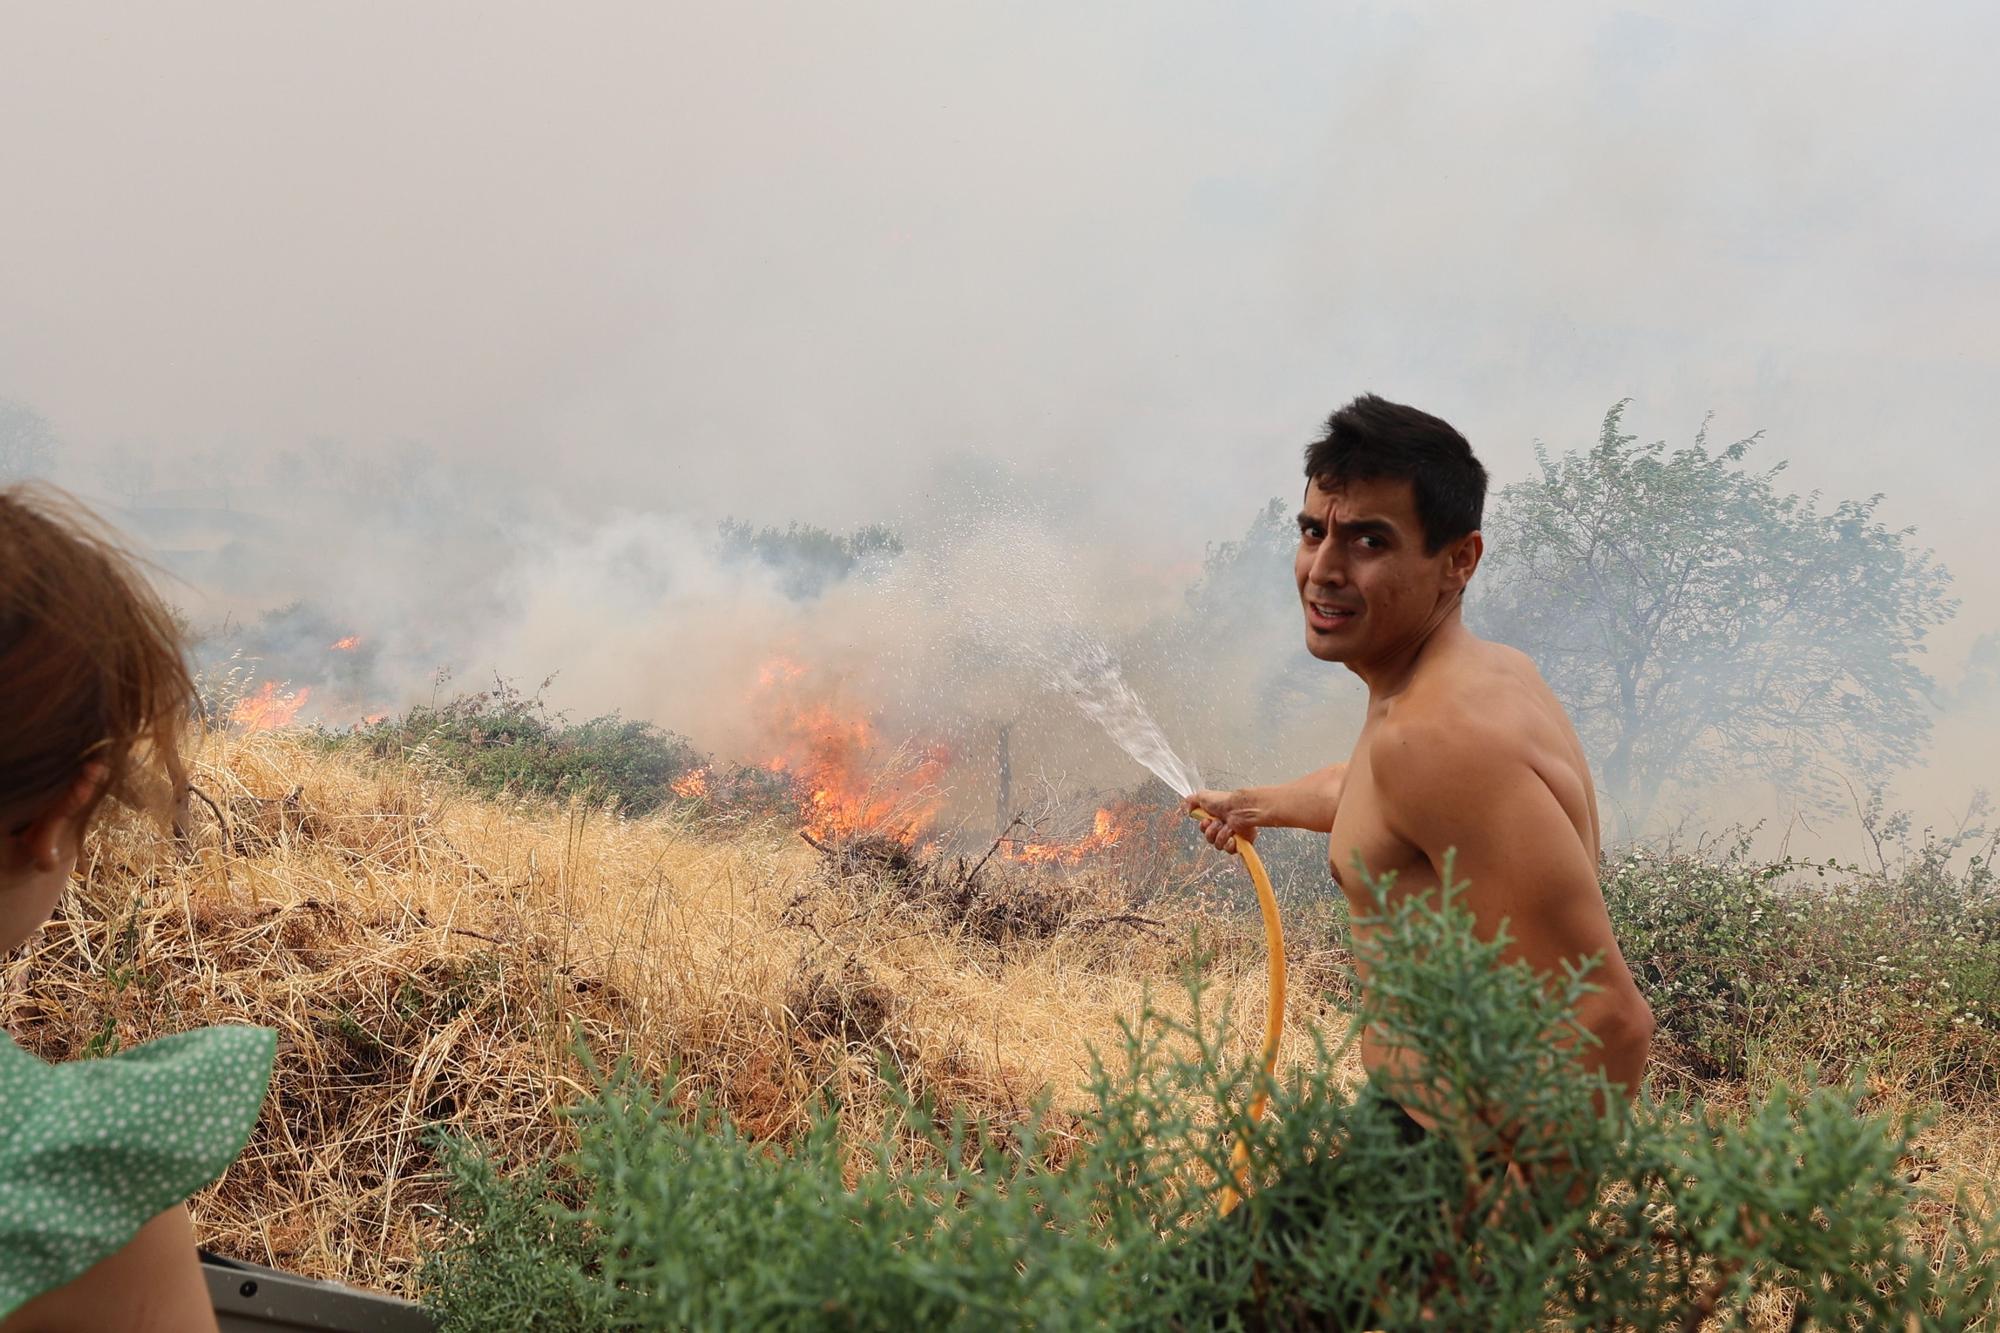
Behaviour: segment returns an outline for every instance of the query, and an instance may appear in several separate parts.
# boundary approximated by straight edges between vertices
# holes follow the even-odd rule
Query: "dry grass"
[[[1935,1117],[1917,1139],[1903,1163],[1912,1180],[1921,1182],[1927,1192],[1912,1209],[1916,1224],[1911,1239],[1935,1269],[1955,1258],[1939,1252],[1947,1233],[1959,1217],[1959,1197],[1975,1216],[2000,1202],[2000,1106],[1973,1112],[1952,1109],[1933,1102],[1915,1102],[1899,1091],[1882,1088],[1864,1102],[1864,1111],[1896,1114],[1913,1108]],[[1744,1083],[1715,1082],[1686,1084],[1711,1107],[1725,1114],[1746,1115],[1754,1109],[1755,1095]],[[1751,1301],[1750,1328],[1775,1332],[1795,1328],[1793,1303],[1767,1291]],[[1702,1325],[1703,1329],[1719,1331],[1732,1326],[1719,1317]]]
[[[248,1151],[193,1207],[204,1245],[304,1273],[408,1293],[441,1196],[423,1132],[451,1123],[527,1160],[559,1154],[568,1134],[558,1111],[587,1080],[574,1048],[579,1036],[602,1061],[623,1053],[654,1074],[677,1062],[686,1091],[716,1099],[757,1135],[790,1133],[824,1092],[840,1093],[864,1134],[885,1060],[912,1088],[1001,1121],[1023,1116],[1047,1092],[1058,1140],[1080,1098],[1093,1047],[1109,1049],[1149,997],[1171,1008],[1195,923],[1212,951],[1207,973],[1238,1015],[1246,1047],[1262,1007],[1263,955],[1255,923],[1187,904],[1152,904],[1132,920],[1114,876],[1001,870],[968,895],[854,865],[845,873],[786,830],[489,804],[405,768],[368,769],[279,735],[210,740],[195,779],[228,821],[227,837],[209,816],[188,859],[143,823],[110,821],[50,928],[0,971],[0,1020],[28,1049],[55,1060],[217,1021],[269,1024],[281,1033],[273,1090]],[[1923,1137],[1914,1170],[1982,1197],[2000,1177],[2000,1109],[1944,1114]],[[1323,924],[1294,922],[1292,1025],[1341,1023],[1318,999],[1330,975]],[[1704,1093],[1724,1105],[1747,1099],[1741,1085],[1715,1085]],[[1942,1203],[1923,1208],[1927,1241],[1949,1220]]]
[[[27,1047],[52,1061],[218,1021],[268,1024],[281,1034],[272,1091],[250,1146],[221,1183],[193,1201],[204,1245],[315,1276],[408,1292],[441,1197],[423,1131],[451,1123],[525,1159],[552,1157],[566,1145],[559,1108],[585,1084],[578,1037],[603,1061],[625,1054],[654,1074],[677,1062],[687,1091],[722,1103],[754,1134],[793,1131],[824,1092],[842,1094],[864,1133],[884,1060],[914,1089],[999,1120],[1021,1117],[1047,1091],[1060,1132],[1088,1074],[1091,1046],[1109,1048],[1146,999],[1174,1000],[1190,916],[1177,910],[1170,931],[1119,919],[1117,886],[1080,873],[1061,887],[1087,909],[1053,920],[1046,876],[1019,915],[1036,929],[993,932],[993,912],[957,920],[881,876],[833,874],[821,855],[782,829],[714,826],[485,803],[398,766],[373,771],[279,735],[209,740],[194,780],[229,823],[226,835],[206,809],[192,857],[181,856],[148,824],[108,821],[56,921],[0,974],[0,1021]],[[1206,922],[1211,976],[1247,1024],[1260,1016],[1264,960],[1249,923],[1218,916]],[[1293,1022],[1330,1018],[1302,989]]]

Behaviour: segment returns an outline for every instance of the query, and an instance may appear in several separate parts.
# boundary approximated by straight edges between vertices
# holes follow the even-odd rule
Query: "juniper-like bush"
[[[1644,1330],[1747,1326],[1753,1302],[1802,1329],[1967,1329],[2000,1310],[2000,1240],[1988,1218],[1973,1216],[1927,1252],[1913,1240],[1915,1188],[1899,1164],[1915,1127],[1909,1120],[1859,1114],[1855,1090],[1780,1091],[1746,1119],[1733,1122],[1685,1099],[1632,1106],[1575,1066],[1573,1004],[1590,983],[1582,972],[1548,980],[1503,960],[1505,939],[1479,940],[1453,886],[1434,896],[1400,895],[1378,880],[1367,999],[1346,1041],[1370,1026],[1423,1072],[1399,1094],[1438,1123],[1419,1137],[1397,1125],[1380,1088],[1345,1088],[1326,1037],[1276,1085],[1265,1120],[1247,1121],[1253,1070],[1229,1048],[1196,975],[1186,1019],[1148,1010],[1095,1069],[1083,1146],[1056,1170],[1032,1127],[999,1133],[906,1101],[861,1161],[842,1146],[836,1106],[791,1144],[753,1143],[710,1108],[686,1112],[672,1093],[614,1069],[576,1111],[581,1142],[557,1172],[504,1176],[473,1152],[452,1152],[454,1238],[430,1263],[425,1280],[442,1327],[674,1329],[1077,1328]],[[1233,1214],[1218,1211],[1236,1136],[1247,1139],[1253,1187]]]
[[[539,694],[530,696],[506,680],[497,680],[491,689],[459,694],[444,702],[413,707],[404,713],[351,731],[318,733],[319,742],[329,748],[357,750],[372,757],[408,760],[452,776],[482,795],[615,803],[626,814],[642,815],[658,809],[672,797],[671,783],[703,762],[688,740],[646,722],[607,714],[578,723],[551,709]]]

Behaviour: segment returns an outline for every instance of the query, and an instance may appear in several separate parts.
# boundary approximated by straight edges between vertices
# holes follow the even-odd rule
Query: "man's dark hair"
[[[1442,418],[1366,393],[1334,412],[1328,419],[1324,436],[1306,447],[1303,464],[1308,485],[1379,479],[1410,480],[1428,554],[1480,528],[1488,477],[1463,436]]]

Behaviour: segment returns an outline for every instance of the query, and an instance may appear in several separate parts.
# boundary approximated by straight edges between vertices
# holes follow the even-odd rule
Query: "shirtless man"
[[[1366,719],[1349,760],[1278,786],[1195,792],[1185,804],[1208,812],[1203,834],[1223,851],[1262,827],[1297,827],[1329,833],[1329,862],[1357,917],[1374,914],[1376,903],[1354,870],[1357,860],[1373,875],[1395,872],[1398,892],[1435,890],[1448,852],[1456,848],[1454,879],[1468,884],[1462,899],[1484,939],[1506,921],[1513,957],[1558,976],[1563,962],[1602,956],[1575,1017],[1599,1041],[1578,1051],[1580,1064],[1635,1093],[1645,1064],[1654,1021],[1616,945],[1598,883],[1600,828],[1592,778],[1580,742],[1559,703],[1524,653],[1476,638],[1462,623],[1462,598],[1484,551],[1479,529],[1487,477],[1463,436],[1439,418],[1368,394],[1332,414],[1325,437],[1309,446],[1295,572],[1311,654],[1347,666],[1369,689]],[[1362,1057],[1378,1090],[1407,1086],[1394,1053],[1364,1033]],[[1413,1131],[1431,1121],[1407,1106]]]

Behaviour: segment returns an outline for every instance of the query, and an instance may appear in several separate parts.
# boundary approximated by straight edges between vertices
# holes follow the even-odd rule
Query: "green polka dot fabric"
[[[167,1036],[109,1057],[48,1065],[0,1033],[0,1319],[42,1292],[66,1284],[128,1243],[148,1220],[218,1178],[244,1146],[260,1112],[275,1053],[275,1032],[264,1028],[226,1025]]]

